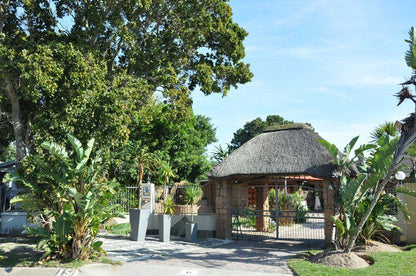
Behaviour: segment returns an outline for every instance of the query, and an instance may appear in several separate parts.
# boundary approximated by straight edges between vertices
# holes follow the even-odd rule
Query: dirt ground
[[[363,268],[369,266],[369,262],[365,258],[365,253],[372,252],[397,252],[402,251],[394,245],[384,244],[380,242],[373,241],[368,245],[359,245],[354,248],[353,252],[349,253],[345,253],[341,251],[331,250],[333,251],[324,251],[314,256],[309,260],[312,262],[333,267],[350,268]]]

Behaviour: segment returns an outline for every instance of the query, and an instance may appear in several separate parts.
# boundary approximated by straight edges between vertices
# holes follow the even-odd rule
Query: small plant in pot
[[[167,196],[166,196],[163,202],[163,214],[159,214],[158,219],[159,236],[159,240],[163,242],[167,242],[170,241],[171,218],[175,212],[175,208],[176,204],[175,204],[173,196],[169,195]]]
[[[195,242],[197,237],[197,224],[193,222],[194,210],[194,205],[202,198],[203,194],[201,187],[197,184],[190,183],[186,185],[185,190],[185,203],[192,206],[191,217],[191,221],[190,223],[186,223],[185,226],[186,240],[191,242]]]

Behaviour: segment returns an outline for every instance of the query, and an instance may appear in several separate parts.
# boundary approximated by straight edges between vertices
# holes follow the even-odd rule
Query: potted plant
[[[166,196],[163,202],[163,214],[159,214],[158,219],[159,236],[159,240],[163,242],[167,242],[170,241],[171,218],[173,214],[174,216],[175,210],[175,205],[173,196],[169,195],[170,196]]]
[[[185,203],[191,205],[191,222],[185,224],[185,228],[186,240],[190,242],[195,242],[197,238],[197,225],[193,220],[194,210],[196,202],[198,202],[202,197],[203,193],[201,188],[198,184],[194,184],[190,183],[186,185],[185,190]]]
[[[142,202],[141,197],[143,193],[142,188],[143,177],[146,169],[153,174],[153,168],[158,162],[157,156],[147,151],[147,148],[142,148],[136,151],[134,147],[131,151],[136,152],[134,158],[130,159],[131,165],[131,169],[138,169],[137,178],[137,182],[138,204],[138,208],[133,208],[129,210],[131,231],[130,234],[130,239],[134,241],[144,241],[145,239],[149,218],[152,211],[151,209],[142,209]]]

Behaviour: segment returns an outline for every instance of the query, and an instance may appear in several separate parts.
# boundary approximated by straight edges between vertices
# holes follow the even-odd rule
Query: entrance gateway
[[[323,205],[323,194],[322,179],[312,177],[308,176],[304,177],[284,177],[266,183],[263,181],[254,181],[235,183],[232,187],[232,205],[231,209],[232,221],[232,239],[252,239],[256,240],[269,239],[310,240],[323,241],[325,237],[324,229],[325,227],[325,219]]]
[[[302,239],[321,239],[322,235],[318,234],[324,221],[324,237],[326,246],[332,243],[333,226],[332,217],[335,213],[333,185],[337,185],[338,180],[332,177],[337,168],[334,162],[334,158],[320,142],[322,138],[310,127],[304,124],[285,124],[272,126],[242,145],[228,156],[220,163],[213,167],[208,174],[208,182],[213,190],[214,205],[216,216],[216,234],[218,238],[230,238],[240,235],[246,237],[248,233],[266,235],[272,237]],[[277,194],[277,202],[280,194],[292,194],[299,191],[302,197],[312,196],[312,200],[305,199],[309,209],[305,214],[299,213],[299,209],[278,210],[278,206],[273,208],[268,198],[272,188]],[[319,196],[322,211],[311,208],[314,194]]]

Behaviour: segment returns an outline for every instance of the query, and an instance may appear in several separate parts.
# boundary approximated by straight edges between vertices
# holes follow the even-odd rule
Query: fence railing
[[[129,212],[129,209],[138,207],[138,192],[137,187],[121,187],[119,191],[115,196],[113,199],[113,204],[117,204],[120,206],[118,210],[121,212],[125,212],[125,213]]]

